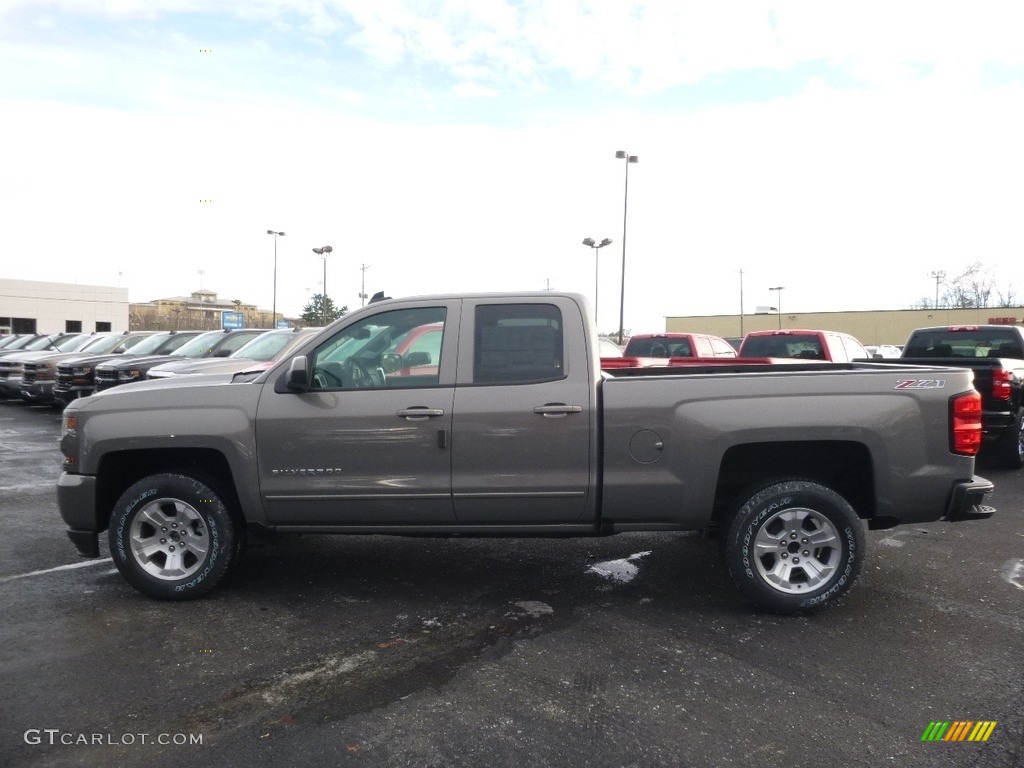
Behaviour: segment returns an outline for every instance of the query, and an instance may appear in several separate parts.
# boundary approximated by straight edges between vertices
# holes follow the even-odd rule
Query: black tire
[[[863,525],[854,510],[844,498],[828,487],[807,480],[786,480],[763,488],[741,503],[733,518],[725,543],[725,559],[731,578],[746,598],[765,611],[782,614],[811,613],[830,607],[849,591],[858,576],[865,552]]]
[[[998,443],[998,461],[1001,466],[1011,469],[1019,469],[1024,468],[1024,409],[1018,411],[1014,424],[1000,437]]]
[[[214,588],[238,560],[244,539],[221,495],[208,482],[187,475],[167,473],[148,476],[129,487],[114,506],[108,533],[111,553],[116,566],[128,582],[142,593],[159,599],[184,600],[200,597]]]

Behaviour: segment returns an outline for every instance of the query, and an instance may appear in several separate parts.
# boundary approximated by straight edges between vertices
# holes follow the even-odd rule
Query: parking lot
[[[842,604],[818,616],[786,618],[752,612],[727,580],[714,542],[685,534],[630,534],[600,539],[431,539],[371,537],[264,536],[249,542],[242,569],[207,599],[177,604],[146,599],[120,579],[105,551],[98,561],[80,559],[66,537],[55,503],[60,416],[53,410],[0,401],[0,599],[0,681],[0,764],[7,766],[347,765],[356,766],[968,766],[1018,768],[1024,759],[1024,474],[980,465],[979,472],[994,481],[996,516],[983,522],[915,526],[868,533],[869,552],[859,584]],[[986,742],[927,742],[921,736],[933,721],[995,721]]]

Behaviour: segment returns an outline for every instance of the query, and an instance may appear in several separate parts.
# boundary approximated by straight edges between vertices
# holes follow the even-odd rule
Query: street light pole
[[[947,274],[943,271],[931,271],[930,276],[936,280],[935,301],[934,309],[938,309],[939,299],[939,287],[940,281],[944,279]]]
[[[777,291],[777,301],[778,323],[779,331],[782,327],[781,319],[782,315],[781,310],[781,292],[786,287],[782,286],[775,287],[770,287],[769,291]]]
[[[629,164],[638,162],[638,156],[629,154],[625,151],[620,150],[615,153],[616,159],[625,159],[624,205],[623,226],[621,283],[619,328],[618,335],[618,342],[620,346],[624,344],[624,307],[625,285],[626,241],[626,233],[628,202],[628,174]]]
[[[321,256],[323,260],[323,283],[322,306],[322,322],[325,327],[327,324],[327,302],[326,279],[326,275],[327,255],[331,253],[333,249],[330,245],[326,245],[320,248],[312,248],[313,252]]]
[[[281,231],[276,231],[268,229],[267,232],[268,235],[274,235],[274,257],[273,280],[273,293],[272,316],[272,327],[276,329],[276,278],[277,256],[277,242],[278,236],[285,236],[285,232]]]
[[[598,314],[597,310],[598,306],[598,287],[599,265],[599,250],[604,247],[612,243],[612,239],[604,238],[600,243],[596,243],[593,238],[587,237],[581,243],[594,249],[595,257],[595,292],[594,313],[595,323],[596,325]]]
[[[365,290],[365,273],[368,268],[370,268],[369,265],[361,264],[361,271],[362,275],[361,280],[361,287],[360,292],[361,306],[365,306],[365,301],[367,297]]]

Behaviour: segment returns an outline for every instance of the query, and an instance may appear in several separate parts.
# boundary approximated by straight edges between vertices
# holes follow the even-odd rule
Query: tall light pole
[[[598,279],[599,271],[598,267],[599,263],[598,258],[600,249],[612,243],[612,239],[604,238],[600,243],[596,243],[593,238],[587,237],[581,243],[594,249],[595,259],[595,292],[594,313],[595,323],[597,322],[598,312],[597,313],[598,301]]]
[[[285,236],[285,232],[281,231],[276,231],[268,229],[267,232],[268,235],[274,235],[274,257],[273,280],[273,293],[272,316],[272,328],[276,328],[276,278],[277,256],[277,242],[278,236]]]
[[[933,271],[929,273],[931,277],[935,279],[936,284],[935,299],[934,309],[938,309],[939,299],[939,287],[940,281],[944,279],[947,274],[943,271]]]
[[[319,248],[312,248],[313,252],[320,256],[323,260],[323,283],[322,306],[322,325],[327,326],[327,302],[326,279],[326,274],[327,256],[334,250],[329,244]]]
[[[370,265],[361,264],[361,275],[362,273],[361,284],[360,296],[361,302],[361,306],[365,306],[365,301],[367,297],[365,290],[365,273],[368,268],[370,268]]]
[[[778,323],[779,331],[782,327],[781,319],[782,315],[781,310],[781,292],[786,287],[782,286],[778,286],[776,287],[771,287],[767,290],[777,292],[777,301]]]
[[[629,165],[638,162],[638,155],[629,155],[626,151],[620,150],[615,153],[615,158],[625,160],[624,208],[623,223],[622,256],[620,307],[620,318],[618,336],[618,342],[620,346],[624,344],[624,307],[625,285],[626,241],[626,231],[628,204],[628,173]]]
[[[740,328],[739,333],[740,337],[744,337],[744,306],[743,283],[743,270],[742,267],[739,271],[739,288],[740,310]]]

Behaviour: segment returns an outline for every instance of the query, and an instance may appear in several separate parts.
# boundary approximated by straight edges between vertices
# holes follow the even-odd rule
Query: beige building
[[[215,330],[224,327],[224,313],[242,313],[245,328],[271,328],[274,324],[271,312],[259,309],[255,305],[236,300],[220,300],[215,292],[201,289],[186,297],[173,297],[130,305],[130,326],[132,330]]]
[[[913,329],[927,326],[964,325],[995,323],[1017,324],[1024,323],[1024,306],[972,309],[940,309],[797,313],[738,315],[687,316],[666,317],[666,332],[684,332],[707,333],[724,337],[737,337],[754,330],[791,329],[821,329],[848,333],[867,345],[890,344],[904,344]]]

